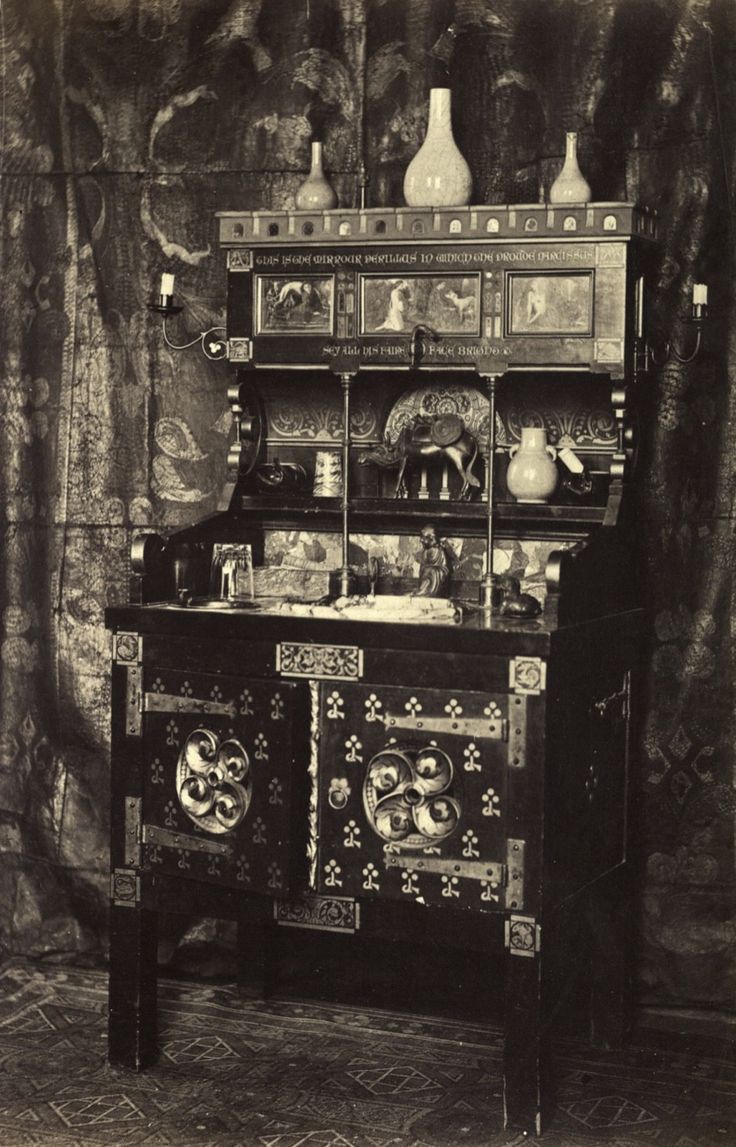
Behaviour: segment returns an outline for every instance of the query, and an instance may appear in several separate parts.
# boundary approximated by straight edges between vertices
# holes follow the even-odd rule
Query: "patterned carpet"
[[[0,969],[0,1144],[4,1147],[139,1147],[511,1147],[524,1139],[501,1130],[500,1037],[485,1027],[331,1005],[243,1001],[235,988],[163,981],[160,992],[161,1058],[156,1067],[138,1076],[106,1064],[106,975],[101,972],[52,968],[11,961]],[[559,1091],[557,1113],[543,1141],[545,1147],[728,1147],[736,1143],[736,1066],[725,1045],[707,1055],[678,1047],[676,1039],[661,1033],[645,1033],[623,1053],[594,1052],[569,1040],[560,1043],[557,1070]]]

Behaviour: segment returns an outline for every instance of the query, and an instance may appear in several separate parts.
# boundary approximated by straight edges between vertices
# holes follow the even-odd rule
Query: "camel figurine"
[[[398,498],[409,496],[405,476],[409,464],[423,464],[436,460],[447,461],[454,465],[462,481],[459,497],[463,501],[469,496],[471,487],[480,488],[480,482],[472,472],[478,453],[478,445],[474,437],[466,428],[462,418],[452,412],[428,418],[417,415],[401,432],[393,444],[386,439],[383,443],[358,455],[359,464],[372,463],[384,469],[399,468],[394,496]]]

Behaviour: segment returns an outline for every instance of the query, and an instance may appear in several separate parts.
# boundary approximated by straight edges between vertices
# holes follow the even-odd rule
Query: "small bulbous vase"
[[[590,202],[591,190],[579,167],[577,156],[577,132],[566,132],[566,152],[565,159],[562,169],[550,188],[549,199],[550,204],[581,203]]]
[[[554,460],[556,456],[555,448],[547,444],[545,430],[540,428],[532,428],[524,427],[521,432],[521,445],[511,447],[509,454],[510,460],[506,476],[507,485],[510,492],[520,503],[541,504],[547,501],[556,488],[558,479],[558,471]]]
[[[469,202],[472,189],[472,179],[469,167],[454,140],[451,118],[451,91],[447,88],[432,88],[430,92],[429,115],[426,136],[420,148],[407,167],[403,185],[405,201],[410,206],[462,206]]]
[[[297,210],[328,210],[337,206],[337,195],[324,174],[321,142],[311,142],[311,168],[307,178],[297,191],[295,199]]]

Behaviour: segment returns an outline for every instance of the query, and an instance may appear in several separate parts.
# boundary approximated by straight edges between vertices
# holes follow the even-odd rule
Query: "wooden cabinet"
[[[134,546],[132,604],[107,611],[114,632],[110,1052],[113,1061],[143,1068],[155,1055],[156,919],[161,911],[199,911],[238,918],[264,959],[283,927],[318,929],[350,938],[413,936],[426,962],[451,932],[504,984],[506,1125],[539,1134],[550,1099],[546,1081],[553,1021],[581,980],[587,990],[592,1035],[610,1045],[624,1034],[629,912],[626,861],[629,739],[641,612],[624,495],[633,453],[632,391],[644,384],[637,367],[651,220],[626,204],[559,210],[540,207],[360,212],[227,214],[219,219],[229,267],[228,346],[239,373],[230,393],[236,428],[221,513],[166,540],[148,536]],[[520,505],[505,490],[504,469],[523,425],[542,425],[588,481],[562,485],[550,500]],[[426,521],[478,558],[448,571],[442,587],[456,606],[418,607],[423,567],[398,576],[380,556],[382,539],[413,537]],[[419,455],[400,498],[394,496],[396,473],[376,465],[376,450],[394,450],[402,432],[444,415],[458,421],[474,447],[470,490],[446,453]],[[273,531],[301,529],[338,541],[331,585],[315,571],[268,570]],[[222,591],[216,546],[234,547],[254,562],[255,599]],[[513,587],[481,567],[483,553],[505,554],[507,576],[526,545],[546,558],[545,573]],[[318,448],[341,458],[340,482],[330,496],[312,496]],[[379,563],[356,562],[353,539],[369,532]]]

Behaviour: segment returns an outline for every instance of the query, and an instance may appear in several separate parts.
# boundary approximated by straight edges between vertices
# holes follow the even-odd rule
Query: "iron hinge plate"
[[[238,710],[234,701],[226,702],[220,702],[164,693],[156,693],[146,692],[143,698],[143,708],[145,712],[224,715],[232,718],[236,717]]]
[[[125,865],[138,867],[140,864],[141,826],[142,808],[142,801],[140,797],[125,796],[124,839]]]
[[[424,732],[473,738],[473,739],[508,740],[509,724],[506,719],[493,719],[433,716],[423,714],[419,717],[402,714],[392,715],[387,712],[382,718],[379,714],[377,719],[383,719],[386,728],[405,730],[420,730]]]
[[[142,737],[142,710],[143,706],[142,687],[142,666],[129,664],[126,671],[127,675],[126,690],[126,735],[132,737]]]
[[[233,852],[232,844],[198,837],[178,831],[173,831],[150,824],[143,824],[142,829],[142,843],[149,845],[154,845],[177,850],[211,854],[220,856],[231,857]]]
[[[507,842],[506,883],[506,907],[513,909],[523,909],[524,905],[525,846],[525,840],[509,838]]]
[[[511,769],[521,769],[526,766],[527,716],[527,701],[526,696],[522,694],[509,699],[509,711],[508,764]]]
[[[417,873],[433,873],[486,882],[500,886],[505,885],[506,869],[504,864],[497,862],[485,862],[478,860],[461,860],[453,858],[447,858],[385,853],[384,860],[386,867],[409,869]]]

